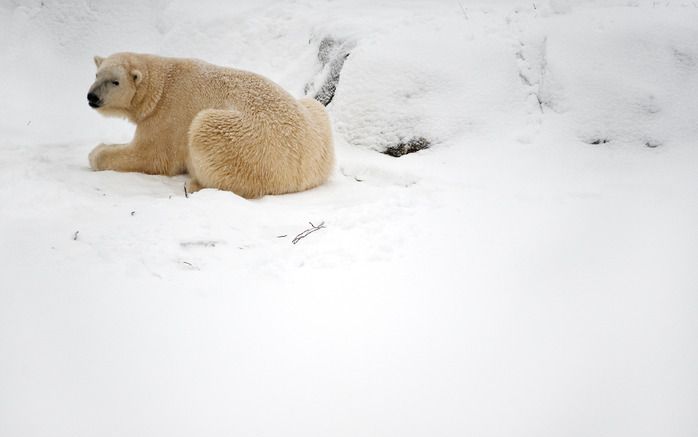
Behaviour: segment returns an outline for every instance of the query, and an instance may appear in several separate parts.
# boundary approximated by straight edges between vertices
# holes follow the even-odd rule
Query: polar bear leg
[[[152,161],[146,153],[146,151],[131,144],[115,144],[111,145],[105,144],[101,144],[90,152],[89,157],[90,166],[94,171],[111,170],[123,172],[139,172],[151,174],[158,174],[157,170],[151,165]]]
[[[246,198],[256,198],[268,194],[265,189],[267,184],[263,177],[265,165],[258,142],[254,134],[259,131],[238,111],[208,109],[200,112],[191,123],[189,130],[189,155],[188,170],[191,176],[191,186],[199,188],[214,188],[231,191]]]

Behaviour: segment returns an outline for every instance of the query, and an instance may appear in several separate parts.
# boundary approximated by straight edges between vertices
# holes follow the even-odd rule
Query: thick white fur
[[[270,80],[250,72],[215,66],[198,60],[169,58],[133,53],[117,53],[105,59],[96,56],[97,78],[90,91],[100,98],[99,111],[106,115],[123,116],[138,125],[132,143],[119,145],[100,145],[91,152],[89,158],[91,167],[96,170],[132,171],[153,174],[175,175],[186,172],[190,174],[189,189],[214,188],[231,191],[247,198],[301,191],[320,185],[327,179],[334,165],[334,154],[330,122],[324,107],[313,99],[296,99]]]

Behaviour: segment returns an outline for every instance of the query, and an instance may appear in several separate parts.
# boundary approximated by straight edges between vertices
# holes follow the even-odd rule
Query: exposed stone
[[[318,56],[323,68],[320,75],[306,85],[305,90],[305,94],[313,94],[313,97],[321,103],[326,106],[332,101],[340,78],[340,74],[346,59],[349,55],[353,44],[349,43],[329,37],[325,37],[320,43],[318,51]]]
[[[417,152],[417,151],[429,148],[431,145],[430,141],[423,137],[417,137],[409,140],[405,142],[401,142],[394,146],[389,147],[382,153],[395,157],[400,157],[407,154]]]
[[[588,144],[595,145],[605,144],[610,142],[610,140],[606,138],[596,138],[588,141]]]

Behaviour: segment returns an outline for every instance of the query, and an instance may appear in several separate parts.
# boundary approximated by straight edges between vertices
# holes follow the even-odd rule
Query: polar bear
[[[296,99],[270,80],[255,73],[216,66],[199,60],[171,58],[132,53],[118,53],[105,58],[94,56],[97,68],[96,79],[87,96],[88,104],[104,115],[124,117],[137,125],[133,140],[129,144],[99,145],[88,155],[91,169],[170,175],[189,173],[187,189],[192,192],[202,188],[214,188],[231,191],[246,198],[302,191],[319,185],[326,181],[334,166],[334,153],[330,121],[324,106],[310,98]]]

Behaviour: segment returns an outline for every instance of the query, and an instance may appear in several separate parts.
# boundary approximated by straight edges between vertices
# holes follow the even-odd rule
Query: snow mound
[[[516,8],[506,16],[506,25],[485,9],[471,11],[447,20],[404,20],[388,27],[393,30],[360,41],[346,64],[332,109],[338,131],[351,144],[381,151],[414,138],[424,137],[435,143],[461,138],[473,140],[480,138],[516,139],[528,143],[544,129],[559,136],[559,119],[564,120],[565,130],[588,144],[636,144],[653,147],[694,137],[697,131],[695,103],[698,99],[696,64],[698,57],[698,12],[693,8],[663,8],[649,15],[641,8],[606,8],[601,15],[596,9],[582,8],[574,15],[568,2],[550,2],[544,13],[534,9]],[[437,9],[430,14],[446,13]]]
[[[683,144],[698,134],[695,109],[698,98],[698,29],[695,25],[698,15],[696,10],[660,8],[650,15],[638,8],[607,9],[603,15],[587,11],[570,16],[558,16],[545,20],[543,33],[546,37],[529,42],[540,52],[536,69],[540,70],[539,93],[543,106],[560,115],[565,124],[565,128],[585,142],[592,144],[614,143],[653,146]]]
[[[486,27],[493,20],[481,13],[471,13],[471,20],[478,21],[482,28],[474,35],[466,32],[467,20],[460,16],[443,20],[425,20],[419,17],[389,26],[392,31],[361,40],[345,63],[332,111],[338,132],[351,144],[381,151],[416,138],[425,138],[432,143],[441,143],[465,135],[488,136],[490,132],[512,132],[520,128],[527,113],[526,90],[518,83],[518,69],[511,39],[506,33],[489,31]]]

